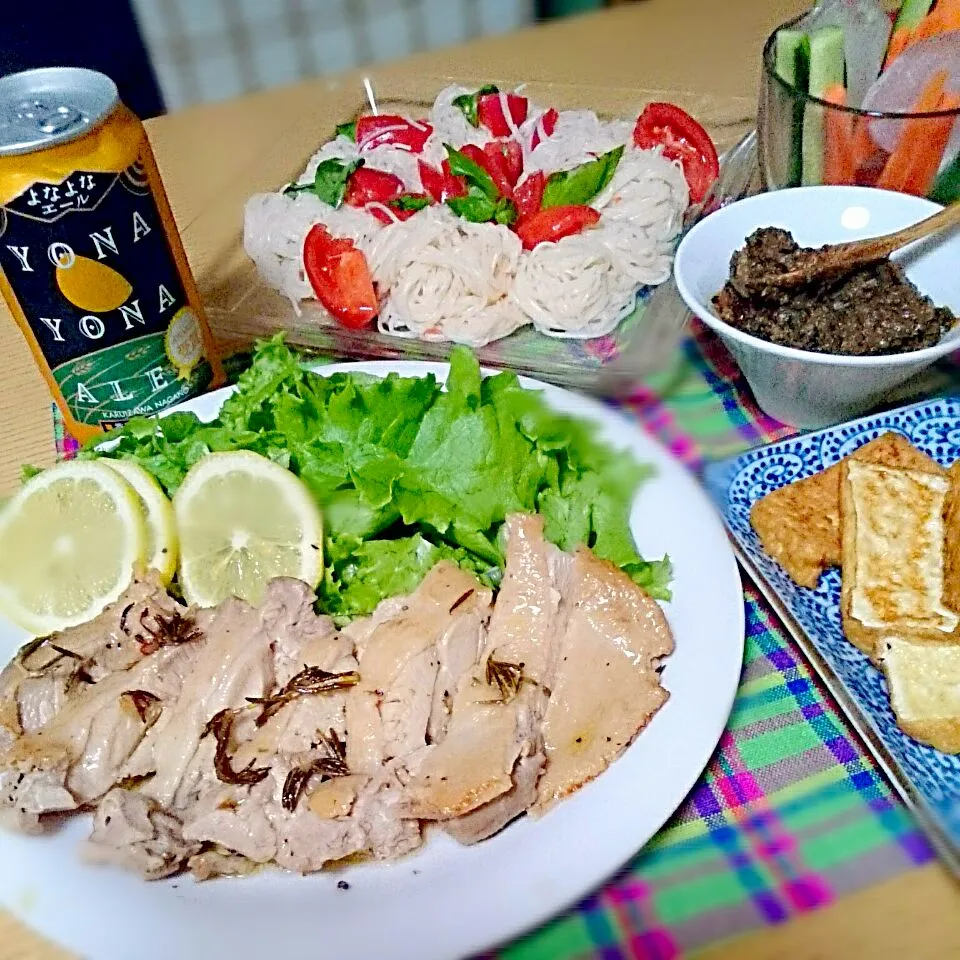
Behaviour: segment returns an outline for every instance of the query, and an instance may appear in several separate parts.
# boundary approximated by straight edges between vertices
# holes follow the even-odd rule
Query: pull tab
[[[62,105],[52,108],[46,106],[42,101],[34,100],[21,102],[15,109],[14,115],[17,120],[35,122],[42,133],[49,135],[58,134],[79,123],[84,122],[85,118],[82,112],[73,107]]]

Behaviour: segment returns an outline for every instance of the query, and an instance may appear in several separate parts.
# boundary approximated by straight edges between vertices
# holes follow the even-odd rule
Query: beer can
[[[32,70],[0,77],[0,289],[64,417],[67,431],[83,441],[134,416],[155,414],[223,382],[222,369],[143,124],[120,100],[116,86],[107,76],[87,69],[58,67]]]

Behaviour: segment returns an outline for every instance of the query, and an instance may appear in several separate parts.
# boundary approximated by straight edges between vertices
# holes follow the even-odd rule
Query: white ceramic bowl
[[[940,358],[960,348],[960,326],[954,327],[939,344],[917,351],[884,356],[856,357],[817,353],[780,346],[742,332],[722,321],[713,310],[712,299],[728,279],[731,256],[755,229],[770,226],[788,229],[801,246],[818,246],[886,234],[916,222],[939,209],[939,205],[918,197],[871,188],[840,186],[815,186],[774,191],[739,201],[706,217],[689,232],[678,248],[674,268],[678,288],[689,309],[717,333],[742,370],[759,406],[774,418],[801,428],[819,428],[853,418],[874,408],[886,394]],[[894,255],[921,293],[960,316],[960,231],[952,231],[913,245]]]

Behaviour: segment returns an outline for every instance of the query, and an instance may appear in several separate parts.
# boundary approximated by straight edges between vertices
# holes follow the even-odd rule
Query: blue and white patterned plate
[[[840,577],[838,569],[827,571],[816,590],[800,588],[763,549],[748,519],[752,505],[770,491],[821,471],[887,431],[896,431],[907,437],[914,445],[946,467],[960,458],[960,396],[913,404],[815,433],[784,440],[708,467],[704,479],[710,495],[718,505],[735,542],[741,561],[785,623],[916,815],[951,868],[960,875],[960,756],[949,756],[913,740],[898,729],[888,700],[885,678],[842,634],[840,608]]]

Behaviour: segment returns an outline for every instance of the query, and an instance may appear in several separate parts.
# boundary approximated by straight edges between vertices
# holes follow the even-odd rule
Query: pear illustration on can
[[[100,314],[115,310],[125,303],[133,289],[129,281],[113,268],[96,260],[74,253],[69,247],[63,246],[57,256],[55,273],[57,285],[65,299],[78,308],[89,313]]]

